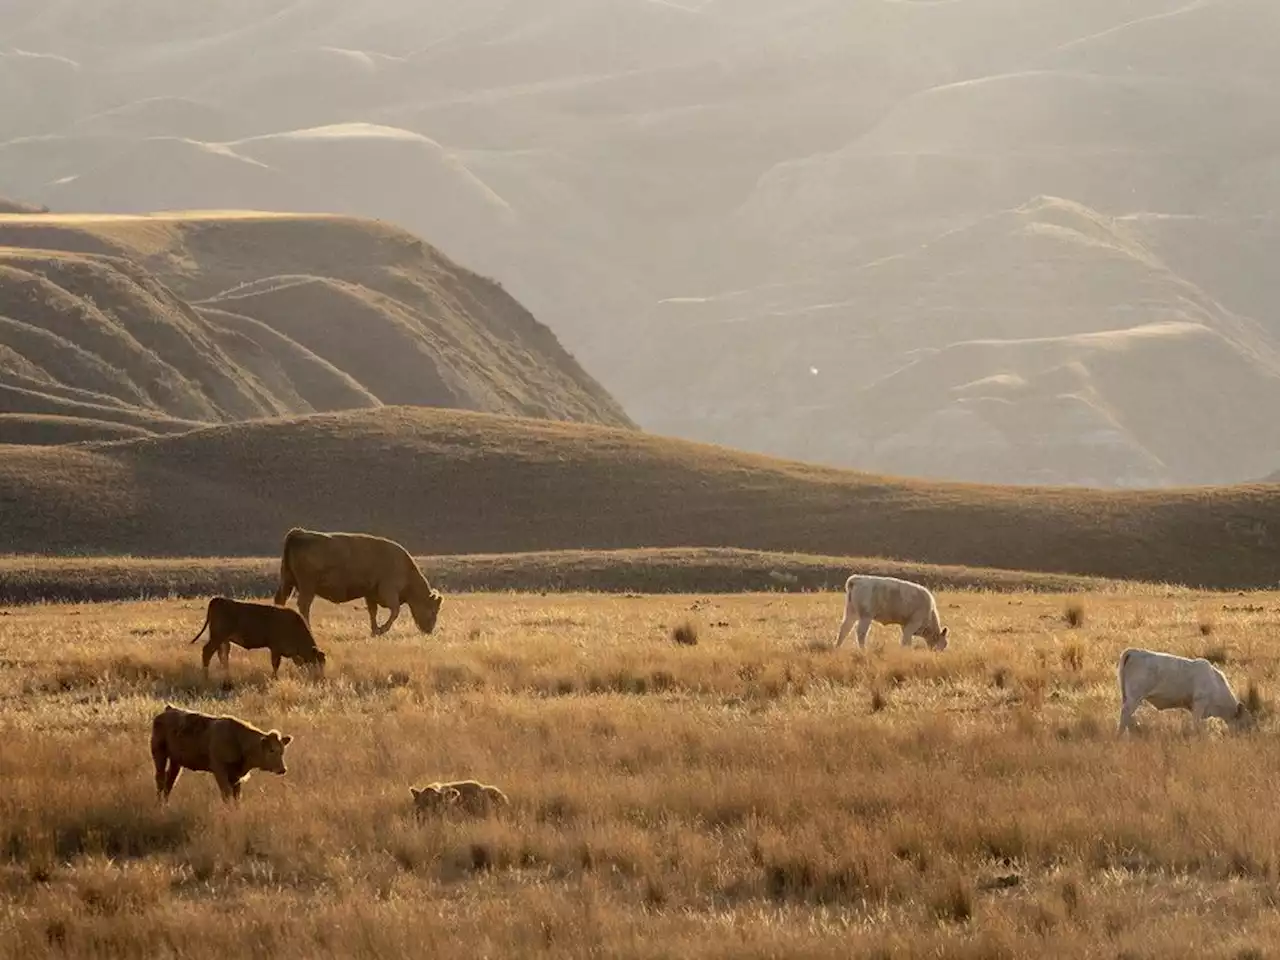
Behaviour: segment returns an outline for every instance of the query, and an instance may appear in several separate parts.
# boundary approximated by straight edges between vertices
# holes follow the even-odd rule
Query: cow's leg
[[[218,649],[218,654],[224,675],[229,675],[229,654],[231,646],[231,641],[225,640]]]
[[[163,792],[166,800],[169,796],[181,772],[181,767],[176,759],[171,759],[165,779]]]
[[[313,593],[307,592],[299,588],[298,595],[298,610],[303,619],[310,628],[310,612],[315,596]]]
[[[152,753],[155,770],[155,780],[158,797],[162,800],[167,797],[166,780],[165,770],[168,759],[166,752],[157,744],[153,744]]]
[[[1208,703],[1198,700],[1193,702],[1191,712],[1193,729],[1197,734],[1203,733],[1205,727],[1204,722],[1208,714]]]
[[[231,784],[232,796],[233,800],[238,803],[241,799],[242,781],[238,780]]]
[[[1141,702],[1140,700],[1130,698],[1126,696],[1123,700],[1121,708],[1118,729],[1122,734],[1135,728],[1134,719],[1134,715]]]
[[[278,679],[278,672],[281,661],[281,655],[273,649],[270,654],[271,658],[273,679]]]
[[[858,619],[856,627],[856,638],[860,649],[865,649],[867,638],[872,625],[873,619],[870,615],[864,615]]]
[[[372,636],[380,636],[388,632],[398,617],[401,605],[398,597],[372,596],[365,598],[369,612],[372,632]],[[377,624],[376,613],[379,605],[387,607],[391,613],[384,624]]]
[[[914,638],[919,630],[923,627],[925,619],[924,615],[915,615],[902,625],[901,647],[907,648],[911,646]]]
[[[222,798],[224,802],[229,802],[236,798],[238,792],[229,777],[227,769],[220,764],[215,763],[210,765]]]
[[[204,675],[206,679],[209,677],[209,669],[210,663],[215,655],[221,653],[222,643],[220,639],[212,637],[205,643],[202,649],[202,666]]]
[[[840,625],[834,648],[841,647],[851,629],[856,621],[855,611],[852,604],[847,601],[843,619]]]

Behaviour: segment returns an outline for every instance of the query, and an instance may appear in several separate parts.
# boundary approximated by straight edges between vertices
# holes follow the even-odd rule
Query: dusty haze
[[[539,319],[643,429],[874,471],[988,481],[1155,485],[1253,480],[1280,469],[1280,278],[1272,265],[1280,175],[1280,9],[1262,0],[955,0],[951,2],[554,0],[220,2],[216,9],[151,1],[6,0],[0,11],[0,196],[70,212],[248,208],[354,214],[390,219],[469,268],[495,278]]]

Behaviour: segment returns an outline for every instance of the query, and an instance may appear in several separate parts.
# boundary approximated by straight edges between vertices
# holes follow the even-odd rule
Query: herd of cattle
[[[405,605],[422,633],[432,633],[443,601],[402,546],[388,539],[360,533],[326,533],[292,528],[284,538],[278,588],[273,603],[255,603],[218,596],[210,599],[205,621],[192,643],[209,630],[201,659],[206,677],[215,654],[228,671],[230,646],[269,650],[274,678],[284,658],[305,669],[323,672],[326,660],[310,628],[310,609],[315,597],[339,604],[361,599],[367,603],[372,636],[386,634]],[[168,705],[153,719],[151,743],[158,795],[166,801],[182,768],[212,773],[224,800],[239,800],[242,781],[254,770],[285,774],[284,750],[293,737],[260,729],[234,717],[208,715]],[[1134,728],[1133,714],[1144,701],[1157,709],[1188,709],[1198,725],[1210,716],[1222,719],[1235,731],[1253,727],[1257,721],[1233,693],[1223,673],[1207,660],[1133,648],[1123,651],[1117,664],[1121,701],[1119,728],[1122,733]],[[920,635],[931,650],[940,652],[948,648],[950,629],[942,625],[934,596],[925,586],[899,578],[855,575],[846,580],[844,616],[834,646],[839,648],[853,629],[860,648],[864,648],[872,622],[900,626],[904,648]],[[502,790],[471,779],[410,788],[415,809],[421,813],[452,809],[483,815],[509,802]],[[387,621],[379,625],[376,612],[381,607],[391,610]],[[298,611],[284,606],[296,589]]]

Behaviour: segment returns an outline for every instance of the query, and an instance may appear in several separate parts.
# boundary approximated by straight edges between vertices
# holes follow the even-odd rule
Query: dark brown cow
[[[214,716],[185,710],[166,703],[165,709],[153,719],[151,741],[157,790],[161,803],[167,800],[182,768],[212,773],[224,801],[239,801],[242,785],[254,768],[282,776],[287,772],[284,760],[284,750],[293,738],[273,730],[266,732],[232,716]]]
[[[211,661],[216,652],[225,671],[229,671],[229,647],[233,642],[247,650],[270,649],[273,677],[278,676],[280,662],[287,657],[300,667],[309,666],[323,672],[326,655],[318,648],[308,625],[296,611],[267,604],[241,601],[217,595],[209,601],[204,625],[190,643],[195,643],[208,627],[210,639],[204,644],[202,661],[204,672],[207,678]]]

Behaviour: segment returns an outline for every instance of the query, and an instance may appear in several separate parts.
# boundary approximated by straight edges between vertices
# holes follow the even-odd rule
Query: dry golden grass
[[[454,595],[433,638],[401,629],[372,641],[357,607],[317,606],[316,633],[331,656],[327,679],[312,682],[287,666],[274,684],[265,657],[234,650],[229,681],[200,679],[198,648],[185,644],[202,621],[201,601],[14,608],[0,616],[0,949],[2,957],[404,957],[444,950],[479,955],[782,957],[1248,956],[1280,937],[1280,828],[1273,814],[1280,750],[1270,718],[1254,736],[1188,735],[1182,718],[1143,711],[1144,736],[1117,740],[1115,658],[1127,644],[1197,654],[1207,647],[1197,625],[1211,614],[1234,688],[1274,689],[1280,649],[1270,638],[1280,617],[1280,595],[1216,595],[1139,588],[1087,597],[1088,620],[1072,630],[1061,615],[1072,596],[942,591],[938,603],[955,639],[946,654],[898,650],[895,629],[874,627],[867,652],[827,650],[840,617],[838,594],[634,597]],[[255,774],[239,808],[223,808],[208,774],[183,773],[167,810],[155,804],[147,743],[150,718],[166,702],[230,713],[293,734],[286,778]],[[511,811],[491,820],[414,821],[409,784],[466,777],[496,783],[512,798]],[[695,617],[701,628],[697,647],[673,645],[670,630]]]

